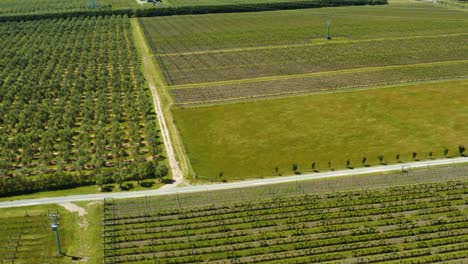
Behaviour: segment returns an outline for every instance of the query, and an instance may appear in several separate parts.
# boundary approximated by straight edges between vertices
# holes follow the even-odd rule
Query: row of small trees
[[[459,145],[458,148],[458,155],[463,156],[465,156],[465,153],[466,149],[464,145]],[[294,163],[293,163],[291,167],[292,171],[298,174],[300,173],[298,164]],[[384,165],[388,164],[386,163],[384,155],[378,155],[378,159],[380,164]],[[361,161],[362,166],[366,167],[371,165],[369,164],[368,163],[368,159],[367,157],[363,157]],[[311,165],[311,169],[316,172],[318,172],[317,167],[317,163],[312,161]],[[348,159],[345,164],[346,168],[353,169],[352,164],[350,159]],[[444,147],[443,152],[443,156],[446,157],[450,157],[449,154],[449,149]],[[416,152],[412,152],[412,158],[414,161],[418,161],[418,153]],[[401,163],[400,154],[396,154],[395,157],[396,162]],[[428,155],[429,159],[433,159],[434,153],[435,152],[429,152]],[[329,161],[328,164],[328,169],[333,169],[331,161]],[[279,173],[279,168],[277,165],[274,169],[276,173]]]

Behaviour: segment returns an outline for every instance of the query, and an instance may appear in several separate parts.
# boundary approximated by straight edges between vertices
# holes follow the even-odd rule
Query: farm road
[[[167,158],[174,182],[173,184],[164,186],[160,189],[171,189],[184,182],[183,174],[179,166],[179,164],[175,156],[175,152],[172,143],[161,102],[161,99],[156,88],[154,77],[151,70],[154,68],[153,61],[153,57],[149,55],[150,53],[149,48],[146,44],[145,38],[141,28],[138,24],[138,20],[132,20],[136,45],[142,56],[143,70],[146,79],[147,79],[152,96],[154,108],[155,109],[162,136]]]
[[[298,181],[327,178],[388,172],[399,171],[403,169],[413,169],[438,166],[459,164],[462,163],[468,163],[468,157],[462,157],[458,158],[413,162],[362,168],[306,174],[300,175],[279,177],[264,179],[249,180],[237,182],[213,184],[194,185],[181,187],[168,188],[164,188],[153,190],[138,191],[130,192],[106,193],[92,194],[42,198],[0,202],[0,208],[16,207],[49,204],[59,204],[82,201],[101,200],[105,198],[113,198],[118,199],[165,195],[186,193],[201,192],[240,188]]]

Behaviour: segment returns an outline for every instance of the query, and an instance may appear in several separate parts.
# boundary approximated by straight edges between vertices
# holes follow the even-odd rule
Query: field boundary
[[[143,62],[143,72],[150,86],[154,97],[157,97],[158,104],[160,108],[157,116],[164,122],[166,132],[164,143],[170,144],[170,148],[174,159],[171,163],[171,169],[173,170],[173,174],[178,178],[177,184],[180,184],[184,182],[184,175],[190,175],[193,170],[191,169],[191,165],[185,152],[185,150],[177,129],[175,126],[170,108],[172,104],[171,98],[164,88],[166,84],[163,75],[160,71],[158,65],[158,61],[155,60],[152,54],[152,49],[148,46],[148,42],[142,30],[140,21],[135,18],[131,19],[131,24],[134,30],[136,41],[135,39],[137,49],[141,54]]]
[[[221,190],[236,189],[286,183],[290,183],[320,179],[366,175],[378,173],[388,173],[402,171],[409,168],[413,170],[433,167],[454,166],[468,164],[468,157],[460,157],[458,158],[453,158],[425,161],[402,163],[391,165],[385,165],[336,171],[332,171],[289,176],[278,177],[262,179],[246,180],[237,182],[233,182],[212,184],[204,184],[187,186],[170,189],[162,189],[138,191],[127,193],[105,193],[85,195],[64,196],[60,197],[42,198],[0,202],[0,208],[18,207],[45,204],[54,204],[71,202],[103,200],[107,198],[120,199],[137,198],[139,197],[152,196],[177,195],[187,193],[196,193],[209,192]]]

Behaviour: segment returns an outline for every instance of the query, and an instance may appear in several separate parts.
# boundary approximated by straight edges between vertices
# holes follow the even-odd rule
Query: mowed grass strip
[[[411,85],[387,89],[379,89],[333,94],[320,94],[308,96],[267,100],[262,101],[173,110],[175,119],[193,167],[199,178],[215,180],[241,179],[293,173],[292,164],[297,164],[300,172],[310,168],[312,163],[316,162],[316,169],[323,170],[345,168],[347,159],[353,167],[361,166],[362,158],[366,156],[366,164],[378,164],[378,155],[383,155],[385,162],[396,163],[396,155],[400,153],[400,160],[405,161],[413,160],[412,153],[417,152],[417,159],[426,159],[431,151],[434,158],[442,157],[444,147],[449,149],[449,155],[455,155],[459,144],[468,145],[468,129],[466,122],[468,115],[468,81],[451,81],[440,83]]]
[[[406,66],[395,66],[349,70],[298,75],[291,75],[249,79],[216,83],[198,84],[192,88],[190,86],[180,86],[180,88],[171,90],[177,104],[181,106],[190,106],[202,104],[221,102],[237,100],[253,100],[262,97],[278,96],[285,95],[305,93],[325,92],[363,88],[379,85],[400,84],[411,82],[426,81],[443,79],[468,78],[468,60],[462,61],[410,65]]]

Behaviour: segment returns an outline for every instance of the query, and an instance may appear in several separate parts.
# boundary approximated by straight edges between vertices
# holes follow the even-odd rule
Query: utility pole
[[[331,40],[330,30],[331,22],[330,18],[327,18],[326,24],[327,28],[327,32],[326,35],[327,40]]]
[[[48,215],[51,220],[52,220],[52,225],[51,223],[52,230],[55,234],[55,238],[57,246],[58,253],[60,256],[63,255],[61,248],[60,241],[59,233],[58,228],[58,218],[60,217],[60,213],[59,215],[58,210],[54,211],[56,212],[50,213],[50,211]]]

